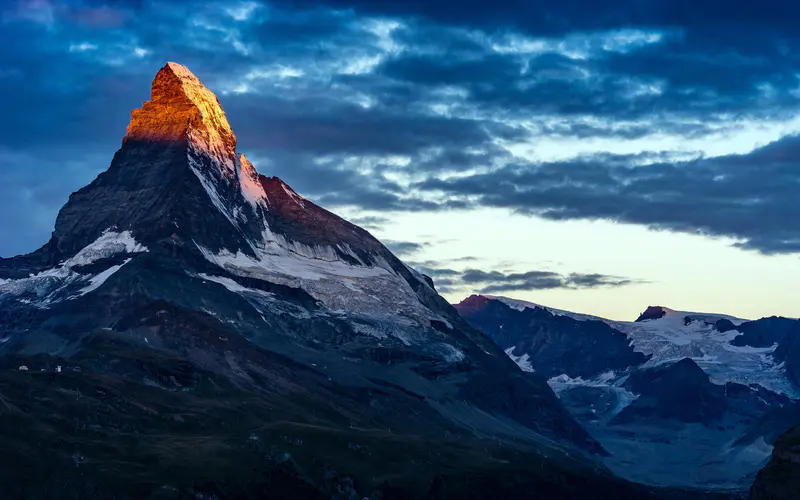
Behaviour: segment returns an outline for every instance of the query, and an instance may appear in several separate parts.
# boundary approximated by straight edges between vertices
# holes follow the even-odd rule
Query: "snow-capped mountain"
[[[490,296],[472,296],[456,306],[465,318],[477,317],[465,312],[472,303],[485,299],[503,304],[515,311],[536,311],[547,312],[549,316],[569,318],[584,323],[584,329],[594,322],[599,322],[609,326],[614,331],[623,333],[633,351],[647,357],[643,367],[652,367],[676,362],[686,358],[692,359],[717,383],[735,382],[746,385],[757,384],[773,391],[795,398],[800,396],[800,385],[793,380],[784,361],[772,355],[778,350],[778,339],[763,340],[756,346],[747,344],[743,332],[750,331],[760,322],[733,317],[728,315],[677,311],[665,307],[651,306],[635,321],[617,321],[561,310],[510,298]],[[614,366],[606,365],[586,374],[587,366],[585,362],[571,365],[562,374],[571,378],[579,376],[585,379],[604,374]],[[516,346],[511,354],[517,358],[526,355],[530,358],[534,353],[524,352],[523,346]],[[788,325],[794,325],[797,321],[778,317]],[[527,330],[520,335],[531,336]]]
[[[36,253],[3,262],[1,292],[7,300],[28,300],[32,306],[46,307],[95,289],[140,253],[167,246],[201,257],[214,266],[207,273],[187,274],[196,279],[219,284],[252,302],[255,311],[275,300],[264,291],[237,284],[236,278],[247,278],[304,291],[332,314],[348,314],[355,329],[367,336],[419,345],[437,345],[446,358],[462,360],[464,353],[455,345],[443,341],[448,336],[431,327],[431,321],[447,326],[448,320],[436,310],[448,308],[421,276],[403,264],[367,232],[305,200],[279,179],[260,176],[244,155],[236,154],[236,139],[215,96],[187,68],[170,62],[154,79],[151,100],[134,112],[125,139],[109,170],[73,196],[59,214],[52,240]],[[113,263],[109,259],[123,259],[101,269],[100,262]]]
[[[397,488],[413,499],[435,487],[456,499],[472,470],[491,470],[481,489],[523,478],[527,487],[507,492],[506,498],[525,497],[530,486],[558,493],[571,481],[554,483],[552,477],[571,477],[587,485],[581,498],[663,498],[659,492],[614,478],[589,456],[605,451],[569,414],[542,377],[522,371],[495,343],[467,324],[422,275],[409,268],[366,231],[313,204],[277,178],[263,177],[237,149],[236,138],[216,97],[187,68],[170,62],[154,78],[151,99],[134,112],[125,138],[109,169],[71,197],[58,215],[51,240],[34,253],[0,260],[0,418],[12,418],[0,431],[6,461],[15,467],[0,470],[0,479],[16,488],[11,494],[40,499],[59,487],[79,498],[111,497],[121,492],[134,498],[155,497],[157,491],[192,487],[196,498],[232,498],[255,487],[267,492],[277,484],[290,490],[357,495],[355,490],[379,493]],[[38,449],[49,450],[46,456],[30,450],[34,433]]]
[[[616,321],[542,306],[533,303],[502,297],[474,295],[454,306],[464,318],[492,338],[524,370],[542,375],[574,415],[612,453],[607,462],[616,472],[631,478],[652,483],[733,487],[749,484],[758,468],[766,462],[774,436],[790,427],[793,419],[780,417],[796,406],[800,388],[796,375],[800,357],[796,356],[800,325],[793,319],[773,318],[751,321],[726,315],[677,311],[658,306],[648,307],[636,321]],[[654,448],[648,453],[640,453],[648,447]]]

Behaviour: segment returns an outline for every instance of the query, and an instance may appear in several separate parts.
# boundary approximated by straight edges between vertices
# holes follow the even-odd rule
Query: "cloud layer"
[[[3,3],[0,18],[0,90],[8,120],[0,121],[0,210],[11,216],[0,218],[0,256],[33,250],[47,239],[57,210],[70,194],[106,168],[122,137],[130,111],[147,98],[152,75],[169,59],[186,64],[219,95],[239,138],[240,146],[264,173],[281,176],[298,190],[327,207],[357,211],[375,228],[396,213],[500,207],[553,220],[610,220],[666,230],[733,238],[739,247],[768,254],[800,252],[799,201],[793,193],[800,180],[795,118],[798,114],[800,38],[793,23],[800,13],[797,3],[780,1],[766,8],[751,3],[617,0],[599,4],[585,0],[467,2],[374,0],[179,1],[25,0]],[[596,275],[512,276],[476,284],[486,287],[535,287],[557,282],[563,287],[624,285],[625,279]],[[759,134],[777,141],[743,154],[729,154],[740,138]]]
[[[521,272],[491,270],[487,271],[468,267],[461,270],[444,267],[438,262],[429,261],[427,262],[409,262],[422,273],[432,278],[438,291],[442,293],[462,293],[505,294],[517,292],[527,292],[544,290],[563,289],[578,290],[583,289],[620,287],[646,283],[646,281],[596,273],[570,273],[566,274],[545,270],[537,270]],[[460,259],[461,262],[470,262],[473,258]]]

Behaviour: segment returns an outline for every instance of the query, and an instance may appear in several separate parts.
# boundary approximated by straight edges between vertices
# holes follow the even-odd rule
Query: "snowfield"
[[[148,251],[147,247],[138,243],[129,231],[118,232],[108,229],[93,242],[82,249],[74,256],[64,261],[56,267],[25,278],[0,280],[0,301],[10,297],[20,302],[34,305],[43,308],[66,299],[76,298],[96,290],[112,275],[132,259],[127,260],[121,264],[115,265],[95,275],[83,274],[73,269],[82,266],[88,266],[102,259],[109,258],[119,254],[134,254]],[[85,284],[74,294],[70,293],[74,285]]]

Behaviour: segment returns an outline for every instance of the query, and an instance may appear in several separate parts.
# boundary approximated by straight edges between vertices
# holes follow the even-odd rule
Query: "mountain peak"
[[[475,312],[482,310],[491,300],[491,299],[483,295],[474,294],[462,300],[460,303],[453,305],[461,314]]]
[[[674,312],[673,310],[662,306],[648,306],[646,310],[637,318],[635,322],[642,322],[648,320],[659,319],[668,314],[666,313]]]
[[[144,103],[142,107],[133,111],[131,120],[123,144],[129,141],[166,142],[182,143],[186,142],[214,156],[218,161],[231,170],[235,168],[236,139],[217,97],[185,66],[169,61],[157,74],[152,82],[151,100]]]

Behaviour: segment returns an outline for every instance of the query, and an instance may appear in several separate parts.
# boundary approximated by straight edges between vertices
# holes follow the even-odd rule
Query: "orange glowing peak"
[[[201,149],[218,160],[231,170],[235,169],[236,159],[235,153],[236,139],[217,97],[185,66],[169,61],[158,73],[152,83],[151,100],[143,104],[142,108],[132,111],[132,118],[123,143],[132,140],[159,142],[185,142],[195,148]]]

